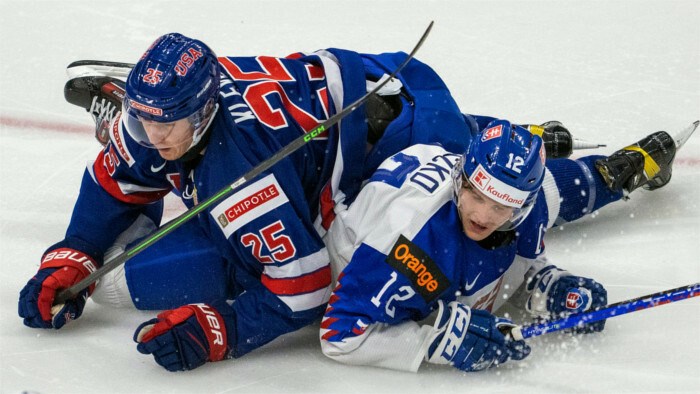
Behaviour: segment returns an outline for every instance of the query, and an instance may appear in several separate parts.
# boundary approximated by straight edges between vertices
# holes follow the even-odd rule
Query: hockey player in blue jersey
[[[58,329],[81,316],[88,297],[103,305],[167,310],[135,330],[138,351],[154,355],[156,362],[169,370],[190,370],[206,362],[242,356],[281,335],[307,325],[321,317],[332,288],[329,257],[321,237],[336,212],[352,201],[362,183],[385,158],[414,143],[437,142],[454,147],[465,146],[486,118],[463,116],[438,75],[417,60],[409,63],[398,78],[368,104],[345,117],[343,121],[286,158],[231,195],[176,230],[64,304],[53,305],[56,292],[72,286],[160,224],[163,197],[174,190],[190,209],[365,93],[377,80],[405,59],[405,54],[366,55],[335,49],[285,57],[217,57],[204,43],[178,34],[167,34],[156,40],[130,72],[125,83],[110,78],[76,78],[66,85],[66,99],[93,110],[106,96],[124,108],[104,108],[97,123],[104,148],[87,169],[65,238],[45,251],[38,271],[20,292],[19,313],[28,327]]]
[[[607,292],[601,284],[554,266],[545,256],[543,237],[556,220],[575,220],[641,186],[653,189],[668,183],[675,145],[667,132],[658,132],[608,157],[592,156],[576,160],[563,159],[546,161],[541,138],[505,121],[497,120],[474,139],[466,153],[452,153],[436,145],[415,145],[388,159],[380,166],[349,209],[336,217],[325,238],[338,281],[322,322],[320,334],[324,354],[342,363],[417,371],[421,363],[447,364],[464,371],[477,371],[512,360],[522,360],[531,350],[523,340],[513,340],[508,334],[515,324],[492,314],[507,302],[541,318],[587,310],[607,303]],[[652,152],[647,166],[657,165],[656,172],[634,174],[631,156],[644,159],[640,152]],[[605,321],[573,328],[577,332],[602,331]],[[628,175],[607,186],[613,172],[619,176],[623,167]],[[437,315],[434,323],[418,323],[432,315]]]
[[[365,55],[334,49],[283,57],[218,57],[205,44],[174,33],[159,38],[137,64],[125,83],[107,78],[77,78],[66,85],[66,99],[92,110],[111,97],[113,106],[99,109],[98,135],[106,145],[95,161],[87,168],[65,239],[46,250],[37,273],[20,292],[19,313],[28,327],[57,329],[80,317],[88,297],[103,305],[167,311],[137,329],[135,337],[140,352],[152,354],[158,363],[170,370],[192,369],[206,362],[241,356],[279,336],[309,324],[322,315],[330,293],[331,272],[328,254],[321,237],[336,215],[354,200],[362,183],[385,158],[415,143],[439,143],[457,152],[466,148],[472,136],[492,118],[462,115],[439,77],[429,67],[413,60],[387,89],[334,127],[233,194],[144,251],[65,304],[53,305],[55,293],[76,283],[160,224],[163,197],[174,190],[187,207],[193,207],[365,92],[373,83],[403,60],[406,54]],[[125,103],[120,113],[113,105]],[[549,124],[546,132],[562,126]]]

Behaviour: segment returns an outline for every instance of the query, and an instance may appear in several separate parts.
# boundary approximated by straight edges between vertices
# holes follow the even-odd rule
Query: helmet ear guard
[[[541,138],[505,120],[495,120],[473,139],[467,150],[456,163],[452,174],[455,202],[458,203],[459,193],[465,181],[489,198],[503,205],[514,208],[513,217],[497,230],[506,231],[515,228],[526,218],[533,206],[544,177],[545,152]]]

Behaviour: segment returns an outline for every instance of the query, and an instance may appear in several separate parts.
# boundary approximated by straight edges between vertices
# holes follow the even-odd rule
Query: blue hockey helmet
[[[504,120],[493,120],[487,127],[474,137],[467,150],[458,161],[453,170],[453,183],[457,197],[464,181],[466,181],[489,198],[503,205],[514,208],[511,218],[497,230],[504,231],[513,229],[525,219],[531,210],[544,177],[546,155],[541,137],[532,134],[523,128]]]
[[[160,37],[153,43],[136,64],[127,78],[123,107],[127,117],[127,129],[137,141],[147,146],[150,144],[143,128],[138,126],[140,121],[145,120],[166,123],[188,118],[196,131],[192,147],[201,137],[203,123],[215,111],[217,98],[219,91],[219,71],[217,56],[207,45],[198,40],[189,38],[178,33],[170,33]]]

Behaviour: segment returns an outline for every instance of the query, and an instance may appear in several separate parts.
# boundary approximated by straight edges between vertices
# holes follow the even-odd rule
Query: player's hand
[[[157,363],[170,371],[190,370],[198,367],[209,361],[219,361],[227,357],[229,350],[225,323],[224,318],[213,306],[206,304],[192,304],[163,312],[155,318],[140,325],[134,335],[134,341],[138,343],[137,349],[140,353],[153,355]]]
[[[607,304],[607,292],[601,284],[592,279],[576,276],[550,265],[539,271],[528,285],[526,290],[531,292],[526,304],[526,309],[532,314],[549,318],[560,318],[570,314],[587,311]],[[588,333],[604,330],[605,320],[595,322],[575,327],[567,331],[578,333]]]
[[[63,304],[53,305],[55,295],[59,290],[71,287],[96,270],[98,266],[95,259],[80,251],[65,246],[67,242],[63,241],[50,248],[42,258],[42,262],[36,275],[32,277],[21,291],[18,306],[19,316],[23,318],[25,325],[35,328],[50,328],[59,329],[69,322],[80,317],[87,299],[94,289],[94,284],[80,292],[75,298],[68,300]]]
[[[530,354],[530,347],[522,340],[517,341],[505,336],[501,330],[508,331],[516,325],[505,319],[498,318],[486,311],[472,309],[456,301],[450,302],[446,308],[440,300],[440,310],[434,327],[436,331],[426,354],[426,361],[437,364],[448,364],[464,371],[477,371],[504,363],[508,360],[522,360]]]
[[[547,308],[554,316],[564,317],[569,314],[582,312],[594,309],[598,307],[607,305],[607,292],[601,284],[592,279],[571,275],[559,277],[552,285],[547,302]],[[598,321],[573,327],[571,331],[575,333],[589,333],[603,331],[605,324],[605,320]]]

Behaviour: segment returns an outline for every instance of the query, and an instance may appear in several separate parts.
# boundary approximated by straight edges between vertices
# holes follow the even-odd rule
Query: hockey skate
[[[70,103],[86,109],[91,115],[95,123],[95,138],[104,146],[109,140],[109,128],[112,121],[121,111],[125,88],[125,83],[118,79],[106,76],[83,76],[74,78],[69,80],[64,87],[64,95],[66,100]]]
[[[593,149],[606,146],[604,145],[574,138],[568,129],[559,121],[549,121],[539,125],[523,125],[531,134],[541,136],[545,147],[546,157],[548,159],[567,158],[572,154],[574,150]]]
[[[658,131],[629,146],[615,152],[607,158],[596,160],[595,165],[609,187],[614,191],[622,191],[626,196],[634,190],[641,187],[647,190],[654,190],[664,186],[670,181],[672,173],[672,166],[677,150],[683,145],[698,126],[699,120],[673,136],[664,131]]]

